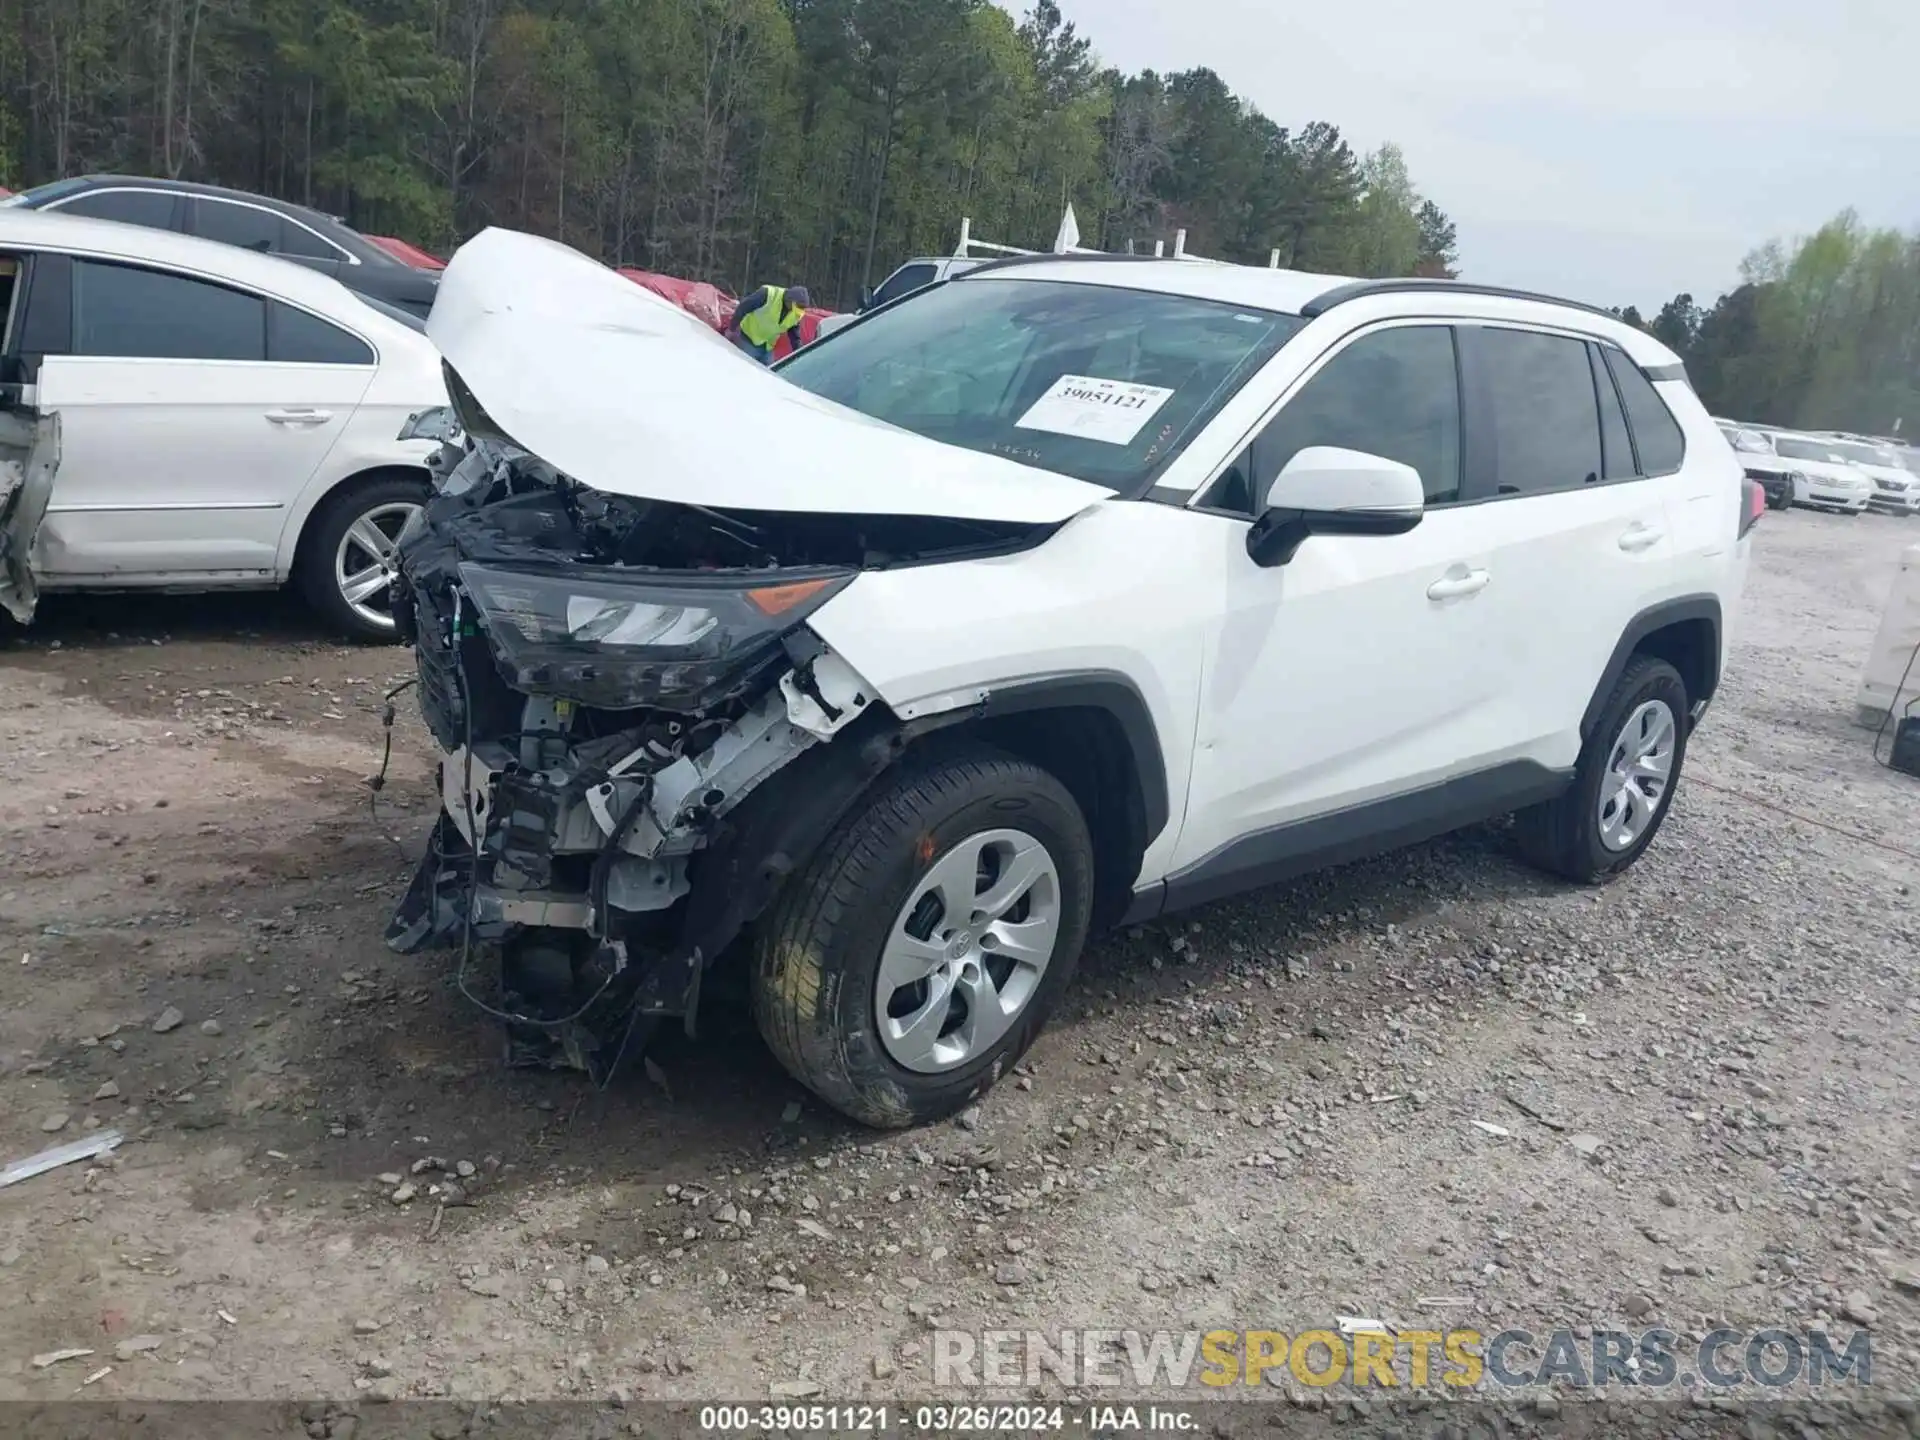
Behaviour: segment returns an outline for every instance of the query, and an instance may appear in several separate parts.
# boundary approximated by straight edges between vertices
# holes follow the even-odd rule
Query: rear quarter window
[[[1641,473],[1650,476],[1673,474],[1681,468],[1685,452],[1684,438],[1678,423],[1653,385],[1642,371],[1620,351],[1609,349],[1606,357],[1619,389],[1632,433]]]

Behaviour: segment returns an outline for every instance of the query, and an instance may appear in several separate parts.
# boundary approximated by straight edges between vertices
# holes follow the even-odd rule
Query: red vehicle
[[[403,263],[421,270],[437,271],[445,269],[445,261],[410,243],[394,237],[367,235],[365,239]]]

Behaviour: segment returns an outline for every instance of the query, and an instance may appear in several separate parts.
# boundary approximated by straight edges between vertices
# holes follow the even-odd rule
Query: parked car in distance
[[[898,1128],[952,1113],[1010,1071],[1070,982],[1089,930],[1143,920],[1514,811],[1521,854],[1576,883],[1619,875],[1652,844],[1680,780],[1689,737],[1716,692],[1764,498],[1708,419],[1671,350],[1601,311],[1445,280],[1350,281],[1270,269],[1036,256],[965,274],[910,295],[769,370],[739,363],[604,267],[543,240],[491,229],[452,257],[432,321],[464,439],[434,462],[449,477],[401,546],[402,624],[415,645],[422,713],[438,745],[442,815],[387,939],[402,954],[498,944],[511,1035],[564,1065],[631,1060],[633,1026],[693,1013],[709,964],[744,964],[759,1027],[779,1061],[834,1108],[869,1124]],[[779,435],[780,465],[735,464],[740,435]]]
[[[823,337],[851,323],[861,315],[914,292],[979,267],[988,261],[977,257],[923,256],[911,259],[900,266],[877,287],[866,291],[856,312],[828,316],[819,323],[818,335]]]
[[[413,268],[437,273],[445,269],[445,261],[440,257],[397,237],[365,235],[367,241],[400,262]]]
[[[0,206],[108,220],[195,236],[281,258],[337,279],[352,291],[374,297],[424,318],[431,308],[438,281],[436,273],[406,263],[338,219],[311,208],[268,197],[212,185],[130,176],[97,174],[54,181],[1,200]]]
[[[1868,504],[1874,510],[1908,516],[1920,512],[1920,477],[1910,472],[1895,449],[1885,443],[1856,438],[1834,436],[1830,441],[1839,454],[1872,482],[1873,488]]]
[[[1793,504],[1857,515],[1866,510],[1874,494],[1874,482],[1841,452],[1840,443],[1822,436],[1782,431],[1768,431],[1778,457],[1794,464]]]
[[[426,496],[432,440],[399,438],[412,414],[447,404],[439,357],[416,316],[354,293],[324,275],[208,240],[52,213],[0,208],[0,411],[14,486],[0,500],[0,605],[25,624],[41,590],[240,590],[294,583],[331,626],[358,639],[391,638],[390,587],[395,541]]]
[[[1786,509],[1792,506],[1797,475],[1791,463],[1778,457],[1771,439],[1764,431],[1717,419],[1717,424],[1733,449],[1747,476],[1760,484],[1772,509]]]

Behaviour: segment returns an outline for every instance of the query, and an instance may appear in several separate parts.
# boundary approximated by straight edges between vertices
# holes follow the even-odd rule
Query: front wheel
[[[880,784],[785,889],[754,938],[753,1010],[762,1035],[785,1068],[835,1109],[872,1127],[899,1128],[940,1118],[986,1092],[1029,1046],[1073,975],[1089,924],[1095,859],[1085,821],[1071,796],[1053,775],[1023,760],[980,746],[920,761]]]
[[[1572,787],[1554,800],[1517,814],[1514,833],[1523,857],[1544,870],[1581,883],[1602,882],[1624,871],[1644,852],[1665,819],[1684,763],[1688,701],[1685,685],[1674,666],[1650,656],[1635,655],[1619,678],[1580,754]]]
[[[392,641],[397,635],[392,609],[398,538],[404,526],[423,508],[430,490],[426,481],[396,474],[371,478],[346,487],[324,500],[310,521],[295,580],[308,602],[328,626],[355,640]]]

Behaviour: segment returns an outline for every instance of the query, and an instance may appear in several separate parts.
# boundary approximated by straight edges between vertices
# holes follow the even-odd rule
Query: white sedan
[[[121,224],[19,210],[0,212],[0,608],[26,624],[41,590],[242,590],[294,583],[331,627],[363,640],[392,637],[390,567],[397,533],[424,501],[434,439],[399,439],[411,416],[448,403],[438,353],[414,318],[356,296],[334,280],[274,258],[191,237]]]

